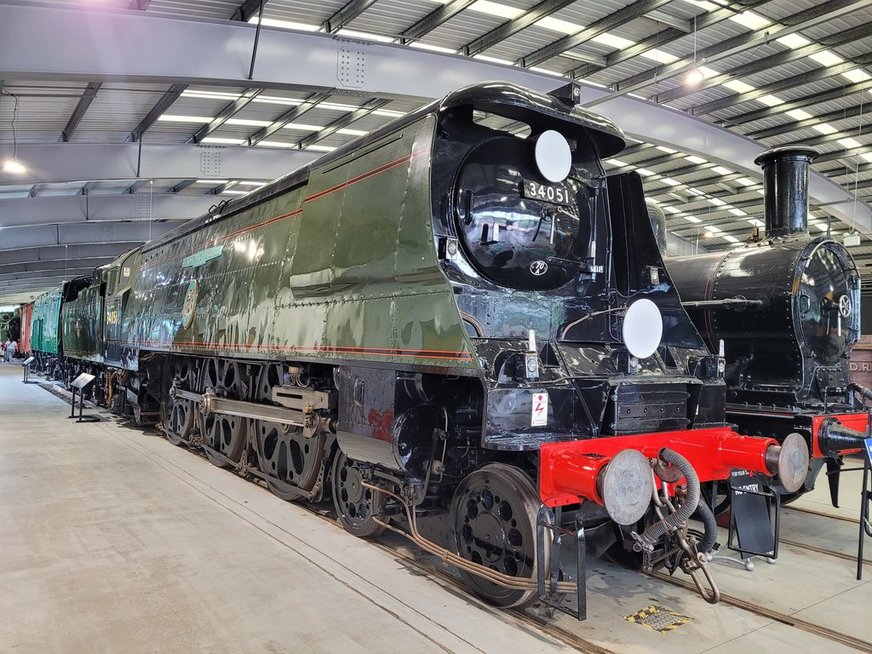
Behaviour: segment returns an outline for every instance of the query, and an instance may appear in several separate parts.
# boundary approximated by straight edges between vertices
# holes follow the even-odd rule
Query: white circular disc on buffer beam
[[[624,342],[631,355],[642,360],[654,354],[662,339],[663,331],[663,323],[662,316],[656,304],[649,299],[641,299],[632,303],[628,308],[624,317],[622,334]]]
[[[568,175],[571,169],[572,155],[569,144],[565,137],[555,130],[545,130],[537,139],[535,146],[535,160],[539,171],[545,179],[553,183],[562,182]]]

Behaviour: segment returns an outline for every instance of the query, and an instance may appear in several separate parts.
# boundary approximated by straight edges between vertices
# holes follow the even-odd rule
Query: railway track
[[[759,616],[818,636],[862,652],[872,653],[872,643],[776,610],[722,592],[720,602]],[[522,610],[512,610],[502,612],[520,625],[554,639],[569,647],[593,654],[614,654],[605,648],[563,628],[544,617],[535,616]],[[399,546],[382,541],[372,540],[368,543],[390,554],[421,573],[466,594],[466,590],[461,581],[435,563],[428,561],[414,552],[414,544]],[[181,476],[182,469],[173,463],[125,440],[128,446],[134,448],[158,465],[202,493],[196,486]],[[342,530],[331,510],[325,510],[323,506],[309,506],[297,504],[336,530]],[[695,589],[691,582],[656,572],[648,576],[663,582],[696,593]],[[850,555],[788,540],[782,539],[783,543],[851,561]],[[265,517],[253,512],[260,519],[268,522],[271,527],[292,536],[287,530]],[[469,595],[469,601],[478,603],[487,610],[491,608]],[[797,511],[820,514],[829,517],[839,517],[808,510],[791,509]],[[249,478],[267,491],[266,485],[256,478]],[[228,507],[247,522],[257,527],[253,522]],[[221,493],[205,482],[197,480],[201,484]],[[193,450],[197,454],[206,460],[204,452]],[[157,431],[154,436],[164,437]]]
[[[851,636],[843,633],[761,605],[726,594],[721,593],[721,602],[748,612],[821,637],[833,642],[837,642],[851,648],[864,652],[872,653],[872,642]],[[649,576],[663,582],[695,592],[694,586],[689,582],[656,572]]]
[[[833,514],[822,511],[811,509],[792,506],[784,506],[784,510],[818,516],[857,524],[857,518],[848,517],[843,515]]]

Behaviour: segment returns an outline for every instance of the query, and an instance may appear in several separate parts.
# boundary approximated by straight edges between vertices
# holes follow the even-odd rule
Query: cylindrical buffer
[[[763,168],[764,177],[765,228],[767,237],[782,236],[790,234],[807,232],[808,196],[808,173],[810,164],[819,153],[813,148],[804,146],[784,146],[770,149],[757,157],[754,162]]]

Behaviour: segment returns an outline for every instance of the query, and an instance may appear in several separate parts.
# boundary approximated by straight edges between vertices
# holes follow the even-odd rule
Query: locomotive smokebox
[[[770,149],[757,157],[754,162],[763,168],[764,181],[765,227],[767,237],[786,236],[791,234],[807,232],[808,199],[808,180],[809,164],[819,155],[815,149],[805,146],[784,146]]]

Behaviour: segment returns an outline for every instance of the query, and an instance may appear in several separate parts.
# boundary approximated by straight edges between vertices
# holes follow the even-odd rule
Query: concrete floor
[[[332,523],[231,474],[151,433],[120,425],[107,417],[100,423],[78,424],[68,419],[69,405],[38,386],[21,384],[21,367],[0,364],[0,652],[415,652],[497,652],[501,654],[570,651],[563,642],[504,613],[485,607],[452,585],[410,566],[393,554],[349,536]],[[802,651],[855,651],[809,633],[725,604],[710,606],[690,592],[615,566],[591,560],[589,575],[589,621],[580,623],[559,615],[552,624],[612,652],[737,653],[767,649]],[[869,581],[856,582],[851,562],[785,545],[776,565],[759,564],[753,572],[718,563],[714,570],[723,591],[872,642],[872,626],[866,617],[872,598]],[[795,541],[851,552],[856,545],[856,524],[797,513],[785,516],[784,533]],[[690,622],[662,634],[626,621],[625,617],[653,604],[682,613]],[[844,505],[855,506],[859,480],[845,479]],[[823,507],[817,493],[806,501],[817,509]]]

